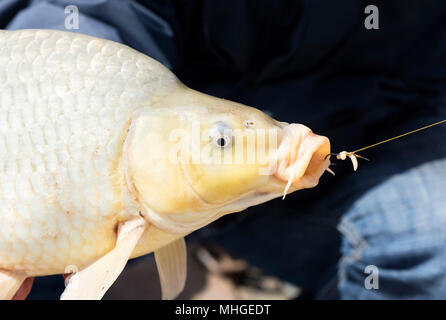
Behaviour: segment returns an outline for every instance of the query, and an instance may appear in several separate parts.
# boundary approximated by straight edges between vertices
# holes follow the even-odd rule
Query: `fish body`
[[[121,161],[124,142],[133,111],[146,105],[153,97],[180,85],[175,77],[159,63],[124,45],[79,34],[41,30],[0,31],[0,268],[25,271],[28,276],[64,273],[70,266],[80,269],[113,248],[116,238],[116,224],[137,214],[139,210],[128,210],[128,206],[136,205],[124,193]],[[144,251],[151,251],[164,242],[159,240],[161,231],[149,231],[152,245]]]
[[[16,31],[0,31],[0,270],[8,270],[0,278],[0,292],[3,281],[11,281],[10,272],[22,281],[27,277],[83,271],[78,278],[85,282],[94,282],[99,269],[122,270],[128,258],[155,252],[163,288],[171,298],[183,287],[185,269],[172,267],[169,261],[174,255],[176,264],[184,265],[184,236],[229,213],[235,212],[280,196],[285,186],[291,192],[304,188],[314,187],[330,163],[324,156],[330,152],[329,139],[315,135],[306,126],[275,121],[257,109],[199,93],[186,87],[167,69],[156,61],[122,44],[81,34],[49,30],[20,30]],[[269,149],[265,156],[266,161],[250,160],[249,141],[252,133],[255,153]],[[103,291],[93,296],[100,298],[119,273],[106,285],[97,284]],[[238,145],[243,154],[237,161],[232,154]],[[259,138],[262,132],[275,133],[266,140]],[[180,161],[172,160],[172,154],[182,154]],[[172,287],[170,278],[180,279]],[[83,297],[70,293],[67,297]],[[278,148],[270,148],[274,141]]]

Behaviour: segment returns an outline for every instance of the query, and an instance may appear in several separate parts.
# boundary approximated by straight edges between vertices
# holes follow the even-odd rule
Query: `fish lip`
[[[305,187],[314,187],[319,183],[319,179],[330,165],[330,160],[325,158],[326,154],[330,153],[330,143],[328,138],[320,136],[314,138],[313,144],[315,145],[308,151],[310,155],[305,163],[305,169],[303,174],[300,179],[304,178],[307,180],[303,182],[309,186]]]
[[[279,153],[282,152],[278,156],[280,160],[276,164],[276,169],[273,174],[281,184],[286,185],[290,176],[291,169],[295,171],[290,190],[295,191],[301,189],[314,187],[319,183],[319,179],[330,165],[330,160],[324,158],[330,151],[330,142],[327,137],[314,134],[310,129],[305,127],[305,132],[295,139],[300,139],[297,149],[297,159],[288,164],[284,161],[289,161],[285,158],[292,152],[288,149],[294,147],[291,145],[279,146]]]

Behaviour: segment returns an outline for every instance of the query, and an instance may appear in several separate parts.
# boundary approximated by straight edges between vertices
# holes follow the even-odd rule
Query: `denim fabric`
[[[341,258],[339,262],[338,285],[341,298],[354,299],[409,298],[446,298],[446,158],[426,163],[394,176],[368,191],[353,204],[349,210],[345,212],[337,228],[342,234]],[[367,276],[364,272],[366,265],[375,265],[378,269],[379,289],[365,289],[364,281]]]
[[[148,55],[159,61],[168,67],[172,66],[170,61],[175,60],[175,50],[171,41],[173,34],[168,24],[154,12],[145,8],[134,1],[128,0],[79,0],[75,1],[67,0],[1,0],[0,5],[0,26],[5,29],[15,30],[20,29],[33,29],[37,28],[62,30],[82,33],[129,44],[135,49]],[[68,14],[63,11],[68,5],[77,5],[79,12],[79,29],[66,30],[64,24]]]

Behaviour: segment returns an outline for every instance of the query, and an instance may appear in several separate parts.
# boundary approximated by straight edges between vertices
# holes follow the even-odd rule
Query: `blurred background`
[[[124,43],[156,59],[168,67],[188,86],[197,90],[259,108],[281,121],[303,123],[317,133],[330,137],[333,151],[352,150],[446,118],[446,1],[391,0],[373,1],[349,0],[338,1],[322,0],[214,0],[139,0],[0,0],[0,27],[5,29],[42,28],[66,30],[65,21],[72,12],[65,8],[74,4],[79,12],[78,29],[70,30]],[[394,217],[399,222],[411,219],[416,222],[402,231],[378,219],[376,230],[365,238],[360,220],[351,219],[353,227],[345,221],[364,197],[394,178],[420,166],[446,158],[446,127],[440,126],[363,153],[372,162],[361,164],[358,173],[353,173],[349,163],[337,163],[335,177],[324,176],[317,188],[291,194],[284,202],[280,199],[225,217],[188,237],[189,253],[189,275],[185,290],[180,297],[186,299],[322,299],[345,298],[446,298],[446,292],[435,287],[445,285],[444,224],[436,223],[436,231],[422,229],[427,234],[435,235],[434,247],[420,254],[415,243],[404,255],[397,250],[388,254],[393,258],[375,260],[365,251],[355,255],[362,242],[354,240],[358,229],[378,258],[386,249],[386,245],[412,239],[419,224],[412,217],[413,205],[395,209]],[[131,261],[117,282],[106,295],[105,299],[160,299],[160,288],[154,260],[151,255]],[[64,288],[61,276],[37,278],[30,299],[57,299]],[[363,265],[378,264],[383,276],[379,292],[363,288]],[[430,263],[432,256],[438,260],[429,277],[399,278],[393,275]],[[370,4],[379,9],[379,29],[365,28],[366,8]],[[431,208],[421,207],[413,215],[425,219]],[[444,164],[434,172],[446,181]],[[438,216],[446,216],[445,206],[437,204]],[[371,213],[387,211],[376,204]],[[380,198],[372,202],[382,205],[386,200]],[[377,233],[380,237],[379,242],[373,242]],[[407,188],[412,182],[401,182]],[[351,284],[348,290],[343,284]]]

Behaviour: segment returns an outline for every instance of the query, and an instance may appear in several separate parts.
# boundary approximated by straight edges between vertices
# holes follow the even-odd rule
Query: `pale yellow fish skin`
[[[136,207],[129,211],[120,165],[123,145],[133,111],[148,104],[155,96],[181,85],[172,73],[156,61],[124,45],[79,34],[46,30],[21,30],[17,31],[0,31],[0,269],[23,271],[29,276],[56,274],[83,268],[105,254],[115,246],[117,223],[138,214]],[[144,255],[182,235],[169,235],[151,225],[135,249],[133,256]]]

